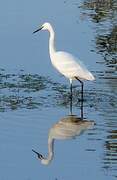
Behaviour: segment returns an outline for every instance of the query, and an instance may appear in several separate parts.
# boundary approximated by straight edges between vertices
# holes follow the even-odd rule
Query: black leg
[[[81,118],[83,121],[83,82],[81,80]]]
[[[83,99],[84,101],[83,92],[83,82],[76,77],[76,78],[81,84],[81,118],[83,121]]]
[[[72,82],[70,82],[70,113],[72,116]]]
[[[81,84],[81,101],[82,103],[84,99],[83,98],[83,83],[80,79],[79,81]]]

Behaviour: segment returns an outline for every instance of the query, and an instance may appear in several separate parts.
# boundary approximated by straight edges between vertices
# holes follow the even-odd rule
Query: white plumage
[[[62,51],[56,51],[55,46],[55,33],[50,23],[44,23],[40,28],[35,31],[34,32],[34,33],[39,31],[40,30],[48,30],[50,34],[49,43],[49,48],[50,58],[53,65],[58,71],[66,77],[69,78],[70,82],[77,77],[77,79],[82,80],[93,80],[95,79],[91,72],[88,71],[88,70],[81,61],[75,58],[72,54]]]
[[[45,30],[49,31],[50,35],[49,42],[49,52],[51,61],[54,67],[62,74],[70,80],[70,84],[71,96],[70,95],[71,101],[71,105],[72,103],[72,80],[78,80],[81,84],[81,91],[82,89],[81,100],[82,104],[80,105],[82,106],[81,117],[83,120],[83,84],[82,80],[89,80],[91,81],[95,79],[91,72],[87,69],[81,61],[75,58],[72,54],[62,51],[56,51],[55,46],[55,33],[50,23],[44,23],[40,28],[33,32],[34,33],[38,32],[40,30]]]
[[[66,52],[60,51],[59,51],[55,53],[54,56],[51,57],[51,60],[53,65],[59,72],[65,76],[70,79],[75,79],[76,76],[78,79],[93,80],[94,80],[94,79],[93,75],[89,72],[81,61],[77,59],[73,56],[70,54]]]

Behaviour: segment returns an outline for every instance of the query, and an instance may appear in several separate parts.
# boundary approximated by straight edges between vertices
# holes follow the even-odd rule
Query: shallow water
[[[0,162],[0,180],[37,179],[55,180],[87,179],[114,180],[117,176],[117,4],[115,0],[110,1],[106,0],[101,1],[95,0],[61,1],[56,2],[36,1],[30,2],[21,0],[18,4],[13,0],[6,3],[4,1],[0,10],[0,17],[1,21],[0,30],[1,45],[0,62],[1,66],[0,73]],[[53,159],[49,165],[45,166],[41,164],[37,157],[31,150],[34,149],[46,157],[48,153],[48,133],[55,127],[59,127],[62,119],[68,118],[70,113],[69,90],[69,82],[55,71],[51,65],[48,54],[48,36],[46,32],[41,32],[36,35],[31,34],[39,25],[45,21],[49,21],[54,25],[56,32],[56,41],[57,49],[62,49],[71,52],[80,58],[92,72],[97,80],[93,82],[86,82],[84,89],[84,117],[89,123],[93,121],[95,124],[89,129],[85,128],[81,134],[77,134],[80,127],[76,125],[73,129],[76,127],[75,135],[68,140],[55,140],[54,145],[54,155]],[[74,81],[73,100],[73,114],[80,118],[80,85]],[[61,132],[67,133],[72,131],[65,125]]]

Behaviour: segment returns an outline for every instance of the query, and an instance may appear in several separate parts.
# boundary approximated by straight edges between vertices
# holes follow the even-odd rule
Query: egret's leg
[[[84,82],[80,81],[81,85],[81,119],[83,119],[83,100],[84,102],[83,95],[83,83]]]
[[[72,116],[72,79],[70,79],[70,113]]]
[[[83,119],[83,99],[84,101],[83,93],[83,89],[84,85],[83,87],[83,82],[76,77],[76,78],[81,84],[81,119]]]
[[[81,100],[83,103],[84,98],[83,100],[83,88],[84,86],[82,81],[80,79],[79,81],[81,84]]]

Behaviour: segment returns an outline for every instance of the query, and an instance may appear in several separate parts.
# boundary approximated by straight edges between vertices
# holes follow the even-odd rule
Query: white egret
[[[51,162],[54,156],[54,141],[55,139],[60,140],[72,139],[73,138],[80,135],[81,134],[88,129],[92,128],[94,125],[95,124],[94,121],[83,120],[83,122],[81,118],[80,118],[74,115],[71,115],[64,118],[63,118],[58,122],[54,125],[53,125],[49,131],[48,138],[48,153],[47,157],[44,157],[43,155],[36,151],[32,149],[33,152],[37,154],[38,159],[40,159],[42,164],[47,165]]]
[[[49,43],[49,48],[50,58],[53,66],[62,74],[69,79],[70,83],[71,96],[70,96],[72,101],[72,82],[73,80],[77,80],[81,83],[82,97],[82,103],[83,101],[83,81],[81,80],[89,80],[91,81],[95,79],[91,72],[89,71],[88,70],[80,60],[75,58],[72,54],[62,51],[56,51],[55,44],[55,33],[53,29],[53,28],[50,23],[47,22],[42,25],[35,31],[32,33],[35,33],[41,30],[48,30],[50,34]]]

